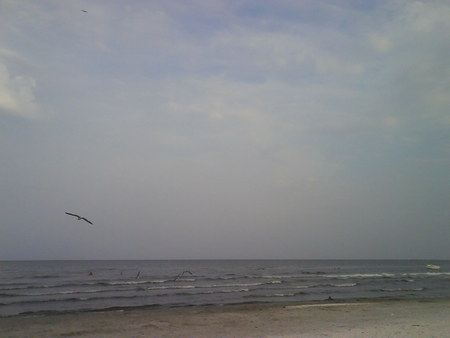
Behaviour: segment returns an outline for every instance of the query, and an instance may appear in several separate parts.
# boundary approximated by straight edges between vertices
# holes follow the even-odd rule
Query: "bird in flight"
[[[190,273],[188,274],[193,275],[193,273],[191,271],[187,270],[184,271],[177,276],[175,276],[177,277],[173,280],[176,281],[180,278],[186,273]]]
[[[81,10],[82,12],[87,13],[89,13],[85,10]]]
[[[83,220],[91,224],[94,224],[86,218],[73,213],[65,212],[65,214],[79,218],[76,220]]]

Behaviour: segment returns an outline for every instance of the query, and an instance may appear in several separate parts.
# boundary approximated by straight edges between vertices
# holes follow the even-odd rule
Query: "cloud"
[[[253,27],[238,25],[227,31],[216,35],[210,42],[210,48],[220,61],[220,67],[227,74],[232,75],[236,80],[255,79],[259,81],[276,80],[282,82],[306,82],[321,76],[349,76],[361,74],[364,70],[363,64],[349,55],[341,55],[317,42],[321,35],[328,34],[322,30],[317,33],[310,32],[308,26],[304,31],[292,32],[289,26],[283,28],[277,31],[257,30]],[[345,40],[344,36],[332,33],[337,40]]]
[[[389,38],[385,36],[381,36],[381,35],[377,33],[373,33],[369,38],[371,44],[375,50],[381,53],[386,53],[391,50],[392,46],[392,42]]]
[[[448,111],[450,104],[450,99],[447,93],[450,91],[450,60],[448,56],[450,48],[450,38],[448,34],[450,27],[450,5],[444,1],[396,1],[388,5],[391,15],[391,19],[385,20],[377,27],[373,27],[369,35],[369,40],[372,47],[383,55],[373,55],[371,59],[373,65],[379,65],[378,72],[374,73],[374,77],[384,82],[386,90],[382,91],[387,103],[386,110],[396,114],[400,121],[411,123],[427,123],[429,127],[437,127],[441,124],[449,125],[450,121]]]
[[[36,85],[35,79],[31,75],[20,74],[20,72],[16,72],[16,74],[11,74],[11,72],[7,65],[8,61],[15,64],[23,62],[24,59],[17,54],[11,51],[2,48],[0,51],[0,113],[7,114],[28,119],[35,119],[41,117],[40,108],[36,101],[35,93]]]

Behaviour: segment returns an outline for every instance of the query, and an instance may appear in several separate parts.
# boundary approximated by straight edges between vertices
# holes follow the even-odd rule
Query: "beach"
[[[450,298],[433,298],[431,299],[411,299],[371,300],[367,299],[300,303],[284,303],[217,306],[219,305],[175,309],[113,312],[84,313],[44,316],[0,318],[0,337],[55,337],[60,336],[83,337],[237,337],[413,337],[445,337],[450,331]]]

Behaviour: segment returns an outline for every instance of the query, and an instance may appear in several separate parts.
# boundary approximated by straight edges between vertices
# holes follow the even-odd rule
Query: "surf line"
[[[301,308],[318,307],[323,307],[342,306],[348,306],[363,305],[367,305],[372,303],[333,303],[331,304],[315,304],[299,305],[285,306],[286,309],[297,309]]]

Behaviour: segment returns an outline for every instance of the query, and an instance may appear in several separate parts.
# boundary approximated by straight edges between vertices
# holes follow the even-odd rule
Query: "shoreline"
[[[14,337],[33,336],[118,337],[154,336],[163,337],[185,336],[208,337],[276,337],[281,336],[298,337],[311,337],[325,335],[335,337],[398,336],[402,337],[421,336],[443,336],[450,331],[448,316],[450,297],[439,298],[345,299],[308,302],[295,302],[252,304],[198,306],[179,308],[121,311],[87,312],[41,316],[0,317],[0,336]]]
[[[328,298],[312,300],[296,301],[285,301],[269,302],[261,301],[217,304],[183,305],[177,306],[153,304],[121,307],[117,306],[112,306],[107,308],[74,310],[48,311],[26,312],[18,314],[0,316],[0,320],[5,319],[36,318],[46,318],[64,316],[92,315],[99,314],[117,313],[120,314],[142,312],[156,312],[185,311],[207,309],[213,310],[218,309],[220,310],[253,307],[275,307],[298,308],[317,307],[324,306],[353,305],[367,303],[387,302],[396,301],[430,301],[442,299],[448,299],[450,302],[450,297],[426,297],[408,298],[394,297],[369,297],[347,298]]]

